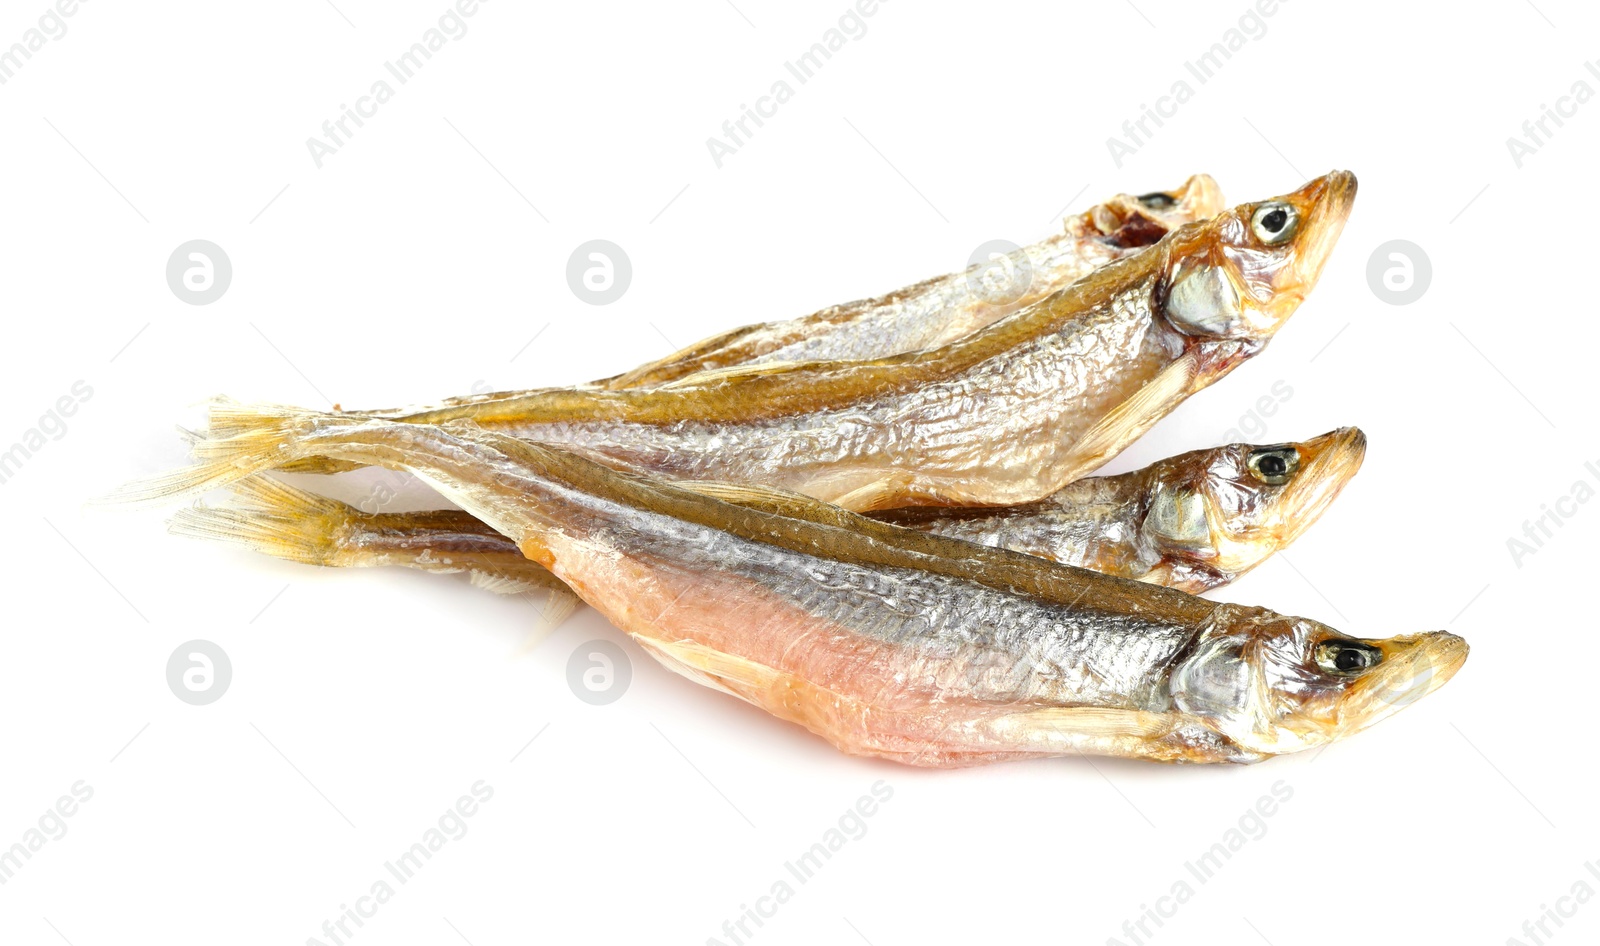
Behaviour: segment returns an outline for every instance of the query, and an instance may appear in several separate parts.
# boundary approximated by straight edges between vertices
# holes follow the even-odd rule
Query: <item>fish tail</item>
[[[179,511],[168,523],[169,532],[176,535],[222,541],[286,560],[315,565],[342,565],[343,536],[354,507],[294,488],[265,476],[252,476],[233,484],[233,503],[224,508],[201,504]]]
[[[540,618],[534,635],[556,627],[576,610],[579,598],[549,571],[523,557],[510,542],[460,513],[368,514],[349,504],[302,490],[263,474],[233,483],[229,504],[223,508],[201,504],[180,511],[168,522],[171,534],[228,543],[292,562],[329,567],[370,567],[396,565],[440,573],[466,573],[474,587],[502,595],[533,595]],[[456,534],[439,527],[439,520],[454,521],[469,520]]]
[[[361,425],[366,419],[356,416],[336,415],[273,405],[248,408],[230,404],[223,424],[212,426],[205,434],[183,431],[185,438],[191,440],[191,451],[198,464],[128,483],[95,503],[105,505],[151,505],[224,487],[250,476],[317,454],[317,436],[334,428]]]
[[[249,405],[225,396],[217,396],[207,401],[207,429],[205,435],[181,429],[180,433],[192,442],[201,439],[225,439],[270,428],[281,421],[281,416],[256,405]],[[312,456],[286,462],[279,467],[283,472],[323,474],[332,474],[361,468],[363,464],[344,461],[337,461],[322,457]],[[353,420],[367,419],[374,415],[335,413],[326,416]],[[292,410],[284,407],[282,411]]]
[[[273,427],[281,421],[283,413],[296,412],[294,408],[247,404],[226,396],[218,396],[210,399],[206,404],[207,414],[206,430],[199,435],[199,440],[223,440]]]
[[[334,414],[271,405],[255,407],[227,404],[216,431],[192,444],[195,465],[126,485],[101,502],[148,504],[217,489],[312,456],[413,472],[521,548],[523,537],[549,528],[547,504],[555,499],[547,474],[577,460],[555,451],[461,423],[447,427],[376,419],[357,414]],[[284,489],[259,485],[247,489]]]

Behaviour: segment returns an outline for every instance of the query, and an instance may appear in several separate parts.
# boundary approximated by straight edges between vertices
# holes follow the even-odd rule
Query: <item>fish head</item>
[[[1245,342],[1258,347],[1271,337],[1313,289],[1350,213],[1356,191],[1356,178],[1349,172],[1333,171],[1284,196],[1234,207],[1175,232],[1170,238],[1165,277],[1158,300],[1167,322],[1179,332],[1194,339]]]
[[[1187,224],[1213,216],[1224,208],[1220,189],[1210,175],[1196,174],[1176,189],[1138,195],[1120,194],[1066,220],[1066,232],[1080,239],[1093,239],[1119,249],[1130,249],[1154,245],[1169,233]]]
[[[1140,529],[1144,538],[1163,558],[1191,562],[1230,576],[1243,573],[1296,540],[1319,517],[1359,468],[1365,455],[1366,437],[1358,428],[1342,428],[1305,441],[1268,445],[1232,444],[1184,454],[1150,467],[1147,509]]]
[[[1287,753],[1316,747],[1367,728],[1439,688],[1460,669],[1469,651],[1463,638],[1441,631],[1378,640],[1349,637],[1315,621],[1234,605],[1220,605],[1212,623],[1170,677],[1172,700],[1182,711],[1199,718],[1254,757]]]

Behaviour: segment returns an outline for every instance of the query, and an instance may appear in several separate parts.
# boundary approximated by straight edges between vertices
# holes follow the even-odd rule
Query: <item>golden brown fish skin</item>
[[[999,507],[914,507],[869,513],[870,518],[917,530],[1024,553],[1117,576],[1158,584],[1196,594],[1228,584],[1298,538],[1322,513],[1362,464],[1366,440],[1359,429],[1343,428],[1302,442],[1270,445],[1232,444],[1185,453],[1125,474],[1084,478],[1039,502]],[[432,571],[467,571],[492,588],[508,581],[549,589],[555,578],[522,556],[515,542],[462,510],[368,515],[351,506],[277,484],[263,504],[258,477],[246,481],[245,507],[273,514],[284,537],[276,547],[251,546],[275,554],[287,548],[293,560],[338,566],[405,565]],[[1268,461],[1283,463],[1282,474],[1262,470]]]
[[[1246,762],[1314,747],[1365,728],[1442,685],[1466,660],[1466,643],[1444,631],[1376,642],[1346,637],[1317,622],[1229,604],[867,519],[804,497],[780,493],[739,506],[654,477],[618,471],[574,454],[479,429],[436,427],[267,410],[250,434],[195,444],[201,464],[125,492],[126,498],[153,499],[204,490],[228,478],[261,472],[295,456],[317,455],[411,471],[505,535],[664,663],[683,674],[811,729],[844,751],[922,765],[947,766],[1092,752],[1165,761]]]
[[[459,421],[573,449],[609,463],[686,479],[731,481],[787,488],[858,510],[915,505],[994,505],[1037,500],[1100,466],[1184,400],[1260,350],[1314,285],[1355,198],[1355,179],[1346,172],[1333,172],[1280,199],[1244,205],[1173,232],[1155,246],[1103,268],[1044,301],[941,348],[870,361],[756,366],[738,375],[695,375],[669,386],[642,390],[553,389],[529,396],[410,414],[399,419],[424,425]],[[224,406],[213,410],[212,429],[219,437],[249,427]],[[1267,210],[1282,227],[1271,244],[1258,234]]]
[[[877,297],[834,306],[802,318],[745,326],[702,341],[661,359],[595,384],[608,388],[648,387],[673,382],[695,373],[770,362],[867,360],[944,345],[1037,302],[1099,268],[1153,244],[1177,227],[1212,216],[1224,208],[1216,182],[1204,174],[1193,176],[1177,189],[1135,197],[1123,193],[1065,220],[1062,232],[1019,251],[1026,257],[1031,278],[1019,293],[1003,293],[1001,299],[986,298],[976,278],[983,266],[947,276],[938,277]]]
[[[1173,191],[1134,196],[1121,194],[1065,220],[1062,232],[1022,249],[1029,263],[1032,277],[1019,296],[995,302],[974,291],[967,276],[979,269],[933,278],[878,297],[834,306],[802,318],[748,325],[713,336],[659,360],[593,384],[602,388],[648,387],[676,381],[695,373],[775,361],[868,360],[943,345],[1041,300],[1092,271],[1153,244],[1180,225],[1209,218],[1223,209],[1221,190],[1209,175],[1197,174]],[[537,394],[541,388],[446,398],[435,407],[454,408]],[[400,417],[413,412],[407,408],[362,412],[377,417]]]

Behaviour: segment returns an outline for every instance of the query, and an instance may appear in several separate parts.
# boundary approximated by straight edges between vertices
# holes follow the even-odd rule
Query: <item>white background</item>
[[[1504,142],[1586,74],[1598,15],[1572,0],[1437,5],[1293,0],[1205,86],[1182,69],[1244,14],[1246,2],[889,3],[719,171],[704,145],[846,11],[845,0],[532,5],[493,1],[319,171],[304,145],[446,11],[447,1],[118,4],[94,0],[0,89],[5,368],[0,378],[0,446],[19,438],[79,379],[94,394],[0,491],[6,523],[0,846],[14,843],[78,779],[95,794],[0,890],[0,938],[9,943],[303,943],[358,897],[478,779],[495,797],[348,943],[705,942],[758,897],[878,779],[894,796],[748,943],[1105,942],[1161,895],[1278,780],[1294,796],[1150,941],[1179,943],[1504,942],[1580,881],[1600,851],[1589,769],[1595,617],[1585,598],[1600,532],[1600,503],[1583,504],[1539,552],[1515,563],[1506,543],[1600,462],[1595,433],[1592,200],[1600,104],[1588,103],[1518,170]],[[608,375],[730,326],[802,313],[953,270],[991,238],[1028,243],[1055,229],[1062,210],[1212,172],[1232,202],[1266,198],[1336,166],[1360,175],[1360,198],[1319,289],[1262,356],[1188,403],[1115,463],[1116,470],[1219,441],[1281,379],[1294,390],[1256,439],[1283,441],[1354,423],[1372,438],[1366,468],[1299,545],[1222,594],[1374,637],[1444,627],[1468,637],[1473,656],[1453,683],[1401,715],[1322,754],[1236,768],[1065,760],[936,773],[845,757],[811,735],[663,671],[589,610],[524,650],[535,610],[445,576],[313,569],[167,536],[160,514],[85,511],[83,502],[130,478],[184,462],[173,428],[207,395],[368,408]],[[635,270],[627,295],[606,308],[579,302],[563,275],[572,248],[597,236],[625,247]],[[232,288],[209,307],[179,302],[163,277],[172,249],[196,237],[216,241],[233,259]],[[164,680],[169,653],[194,637],[215,641],[232,657],[232,689],[209,707],[180,703]],[[586,706],[566,686],[568,656],[595,638],[619,642],[633,659],[633,686],[612,706]],[[1378,300],[1364,274],[1373,248],[1403,237],[1432,257],[1433,286],[1409,307]],[[1118,169],[1104,141],[1182,77],[1194,99]],[[0,45],[20,40],[47,3],[5,0]],[[1554,939],[1594,941],[1600,908],[1583,906]]]

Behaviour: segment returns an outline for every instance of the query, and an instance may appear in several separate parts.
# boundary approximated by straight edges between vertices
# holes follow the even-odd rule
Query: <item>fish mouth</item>
[[[1279,487],[1259,488],[1260,515],[1246,518],[1236,525],[1231,513],[1212,490],[1204,490],[1210,533],[1206,548],[1214,553],[1207,561],[1219,568],[1241,574],[1257,566],[1269,556],[1290,546],[1324,513],[1363,464],[1367,439],[1360,429],[1346,426],[1301,442],[1263,446],[1239,445],[1247,454],[1293,446],[1299,465],[1291,480]],[[1230,463],[1227,477],[1249,475],[1236,472]]]
[[[1270,338],[1292,315],[1316,285],[1349,216],[1358,189],[1355,175],[1347,171],[1334,171],[1307,183],[1297,190],[1269,201],[1288,204],[1296,210],[1301,221],[1286,254],[1263,253],[1257,249],[1225,249],[1245,283],[1239,290],[1255,303],[1245,307],[1245,317],[1257,339]]]
[[[1233,208],[1203,222],[1197,222],[1174,232],[1167,243],[1169,272],[1165,300],[1168,320],[1180,333],[1197,337],[1263,344],[1281,328],[1315,286],[1350,213],[1357,188],[1355,176],[1348,171],[1334,171],[1309,182],[1290,194]],[[1255,214],[1272,210],[1271,216],[1295,221],[1293,230],[1280,229],[1282,239],[1270,239],[1259,230]],[[1204,200],[1205,184],[1199,184],[1196,196]]]
[[[1292,543],[1320,517],[1360,468],[1364,460],[1367,443],[1366,435],[1358,427],[1344,427],[1294,444],[1300,456],[1300,469],[1280,498],[1281,508],[1277,533],[1279,548]]]
[[[1296,251],[1290,273],[1292,284],[1284,288],[1302,298],[1314,288],[1351,212],[1357,190],[1357,181],[1354,173],[1336,170],[1309,182],[1298,190],[1279,199],[1292,205],[1301,213],[1301,231],[1296,240]]]
[[[1363,641],[1383,652],[1382,660],[1355,683],[1339,703],[1340,732],[1352,732],[1364,729],[1437,690],[1452,678],[1466,661],[1470,648],[1463,638],[1444,630],[1381,640]]]

